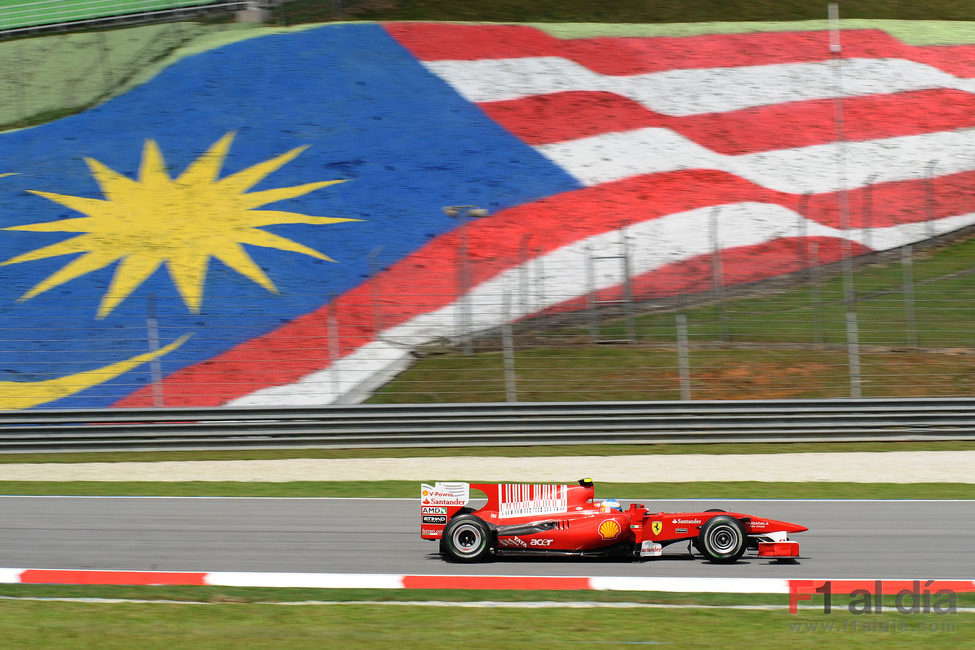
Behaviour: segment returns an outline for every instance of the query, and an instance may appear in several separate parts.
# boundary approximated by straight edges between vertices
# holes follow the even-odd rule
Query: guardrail
[[[372,405],[265,408],[198,408],[0,411],[0,453],[85,451],[302,448],[514,446],[518,445],[764,442],[975,440],[975,398],[933,399],[790,400],[664,402],[496,403],[417,405]]]

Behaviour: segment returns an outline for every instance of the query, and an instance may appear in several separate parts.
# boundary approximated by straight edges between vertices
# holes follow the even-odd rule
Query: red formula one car
[[[584,478],[575,485],[521,484],[471,484],[460,482],[438,482],[433,486],[421,484],[420,506],[421,538],[440,541],[440,553],[447,560],[459,562],[483,561],[495,556],[524,555],[656,557],[662,555],[662,547],[687,540],[704,557],[715,563],[734,563],[749,549],[757,549],[758,557],[797,558],[800,546],[787,535],[807,530],[805,526],[746,514],[712,510],[701,512],[652,512],[641,504],[631,503],[626,510],[615,500],[595,501],[593,480]],[[487,496],[487,504],[476,510],[468,507],[471,487]]]

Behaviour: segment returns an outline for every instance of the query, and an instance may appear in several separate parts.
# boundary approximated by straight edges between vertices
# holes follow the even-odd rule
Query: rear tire
[[[745,552],[747,535],[744,527],[736,518],[726,515],[719,515],[710,519],[701,527],[696,546],[701,553],[712,562],[716,563],[727,564],[736,562]]]
[[[453,517],[447,524],[443,532],[440,546],[441,554],[450,561],[470,563],[483,561],[489,558],[492,552],[493,540],[493,533],[488,525],[480,518],[471,514],[461,514]]]

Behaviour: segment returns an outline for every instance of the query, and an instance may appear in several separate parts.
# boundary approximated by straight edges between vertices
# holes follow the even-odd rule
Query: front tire
[[[477,516],[469,514],[462,514],[453,517],[446,526],[443,532],[440,546],[441,554],[448,560],[458,562],[479,562],[488,559],[492,551],[493,533],[487,524]]]
[[[726,515],[719,515],[710,519],[701,527],[699,535],[695,545],[706,558],[715,563],[727,564],[736,562],[745,552],[747,535],[743,525],[736,518]]]

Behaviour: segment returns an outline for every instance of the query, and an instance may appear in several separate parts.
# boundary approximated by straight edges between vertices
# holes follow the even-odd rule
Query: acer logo
[[[551,539],[533,539],[529,541],[531,546],[548,546],[552,544],[553,540]]]

